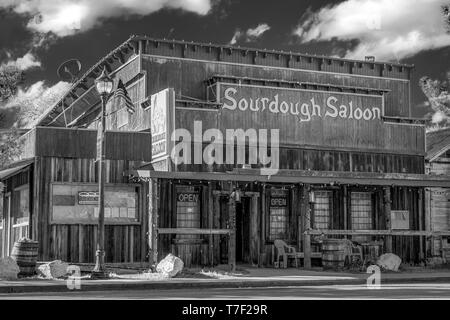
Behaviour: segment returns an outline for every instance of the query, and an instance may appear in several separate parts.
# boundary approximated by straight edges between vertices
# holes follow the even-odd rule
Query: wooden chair
[[[346,256],[348,259],[348,263],[352,264],[353,260],[353,257],[355,257],[359,258],[360,263],[363,263],[364,259],[363,258],[363,249],[361,245],[358,245],[354,243],[350,240],[347,240],[346,252]]]
[[[302,253],[296,251],[295,247],[287,245],[283,240],[274,240],[274,245],[277,250],[277,263],[280,267],[280,257],[283,257],[283,267],[287,269],[288,258],[290,257],[295,259],[295,264],[298,269],[298,259],[302,258],[303,257]]]

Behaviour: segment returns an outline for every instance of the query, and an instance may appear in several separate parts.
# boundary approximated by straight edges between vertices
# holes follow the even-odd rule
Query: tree
[[[10,129],[5,132],[0,134],[0,169],[8,165],[19,157],[21,153],[21,143],[19,139],[20,133],[14,128],[3,128],[6,129]],[[16,94],[18,86],[23,80],[23,72],[17,68],[12,66],[0,66],[0,103],[4,106],[7,101]],[[7,112],[3,107],[0,111],[0,121],[4,118]]]
[[[5,101],[15,95],[17,91],[18,86],[23,80],[23,72],[14,66],[0,66],[0,101]]]
[[[422,77],[419,81],[419,84],[423,92],[427,98],[429,106],[431,107],[434,112],[432,116],[429,120],[429,126],[440,127],[446,127],[450,125],[450,101],[449,88],[450,73],[447,73],[447,80],[434,80],[426,76]]]
[[[419,85],[428,100],[428,104],[435,113],[429,118],[428,129],[437,129],[450,126],[450,96],[449,92],[450,86],[450,72],[447,72],[446,79],[442,80],[432,79],[426,76],[422,77],[419,81]],[[450,5],[444,5],[442,8],[442,13],[444,18],[444,22],[450,34]]]

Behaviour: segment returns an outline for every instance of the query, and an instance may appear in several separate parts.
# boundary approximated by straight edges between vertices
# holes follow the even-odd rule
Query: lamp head
[[[97,91],[101,96],[105,95],[109,95],[112,91],[113,87],[113,81],[109,76],[106,70],[105,66],[100,76],[95,80],[95,84]]]

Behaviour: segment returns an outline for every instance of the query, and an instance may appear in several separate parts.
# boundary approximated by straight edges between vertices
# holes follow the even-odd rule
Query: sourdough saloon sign
[[[394,151],[399,147],[394,145],[396,137],[392,136],[391,126],[383,121],[384,95],[354,93],[262,86],[243,84],[243,85],[218,82],[214,88],[217,101],[222,107],[215,123],[211,122],[208,126],[204,123],[204,127],[216,127],[222,130],[239,128],[244,130],[253,129],[279,130],[279,145],[301,145],[313,148],[317,147],[337,149],[368,150],[383,150],[390,149]]]
[[[368,96],[363,100],[357,98],[362,96],[357,94],[331,92],[299,90],[290,90],[286,88],[279,92],[273,92],[273,89],[268,92],[261,92],[261,90],[255,89],[260,94],[248,94],[248,87],[244,86],[233,86],[224,88],[223,95],[223,108],[230,110],[257,112],[268,112],[274,114],[282,114],[294,116],[301,122],[306,122],[311,121],[314,117],[325,118],[336,118],[371,121],[372,120],[381,120],[381,115],[380,96]]]

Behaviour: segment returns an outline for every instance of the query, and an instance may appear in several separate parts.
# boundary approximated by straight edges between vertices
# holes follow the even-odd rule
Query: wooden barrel
[[[322,244],[322,264],[324,269],[333,270],[340,270],[344,268],[346,255],[345,251],[346,243],[346,239],[325,239]]]
[[[36,274],[36,265],[38,254],[38,241],[33,241],[29,239],[21,239],[15,243],[12,251],[11,256],[16,262],[20,270],[19,276],[30,276]]]

